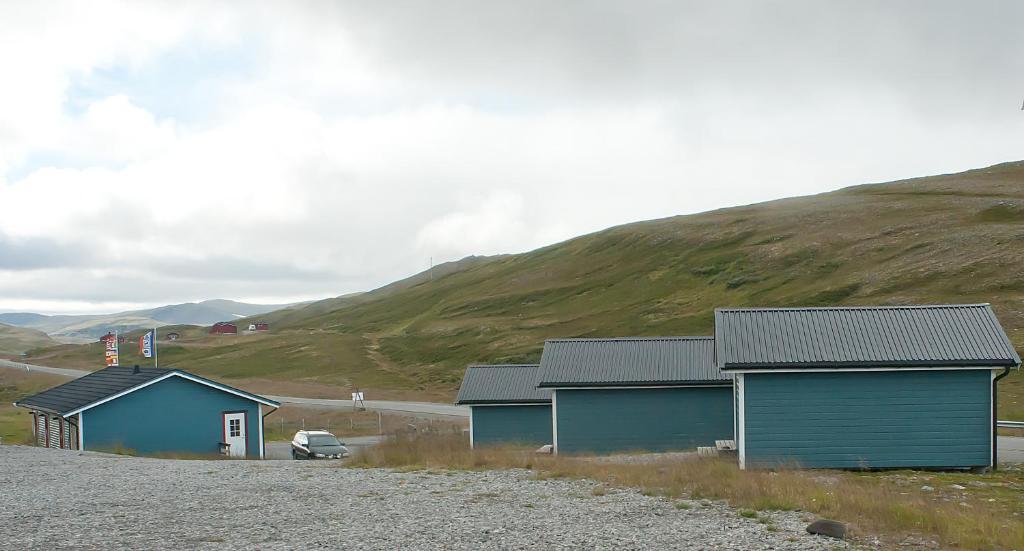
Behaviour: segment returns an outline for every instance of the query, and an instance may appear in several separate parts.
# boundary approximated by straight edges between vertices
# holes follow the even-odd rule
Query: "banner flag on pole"
[[[112,334],[108,334],[102,339],[105,344],[105,363],[107,367],[115,367],[119,366],[118,347],[118,337],[116,331]]]
[[[142,335],[139,339],[139,354],[146,358],[152,358],[154,355],[154,344],[155,330],[150,330]]]

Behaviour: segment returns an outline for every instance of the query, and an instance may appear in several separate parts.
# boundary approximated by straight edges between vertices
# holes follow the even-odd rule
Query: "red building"
[[[257,322],[255,325],[255,331],[268,331],[269,327],[268,323],[264,322]]]
[[[210,328],[209,334],[237,334],[237,325],[227,322],[217,322]]]

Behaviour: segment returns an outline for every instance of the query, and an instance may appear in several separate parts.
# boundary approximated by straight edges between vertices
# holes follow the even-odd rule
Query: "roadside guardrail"
[[[1007,428],[1024,429],[1024,422],[1016,421],[1011,421],[999,420],[996,425],[1000,428]]]

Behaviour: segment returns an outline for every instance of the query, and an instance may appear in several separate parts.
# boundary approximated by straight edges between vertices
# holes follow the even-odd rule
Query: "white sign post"
[[[363,393],[364,392],[358,391],[351,393],[353,405],[353,410],[365,411],[365,407]]]

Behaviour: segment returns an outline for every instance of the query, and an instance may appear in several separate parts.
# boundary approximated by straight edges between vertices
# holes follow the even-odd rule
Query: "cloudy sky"
[[[577,2],[219,2],[1,2],[0,17],[0,311],[99,312],[212,298],[268,302],[302,300],[373,288],[440,262],[474,254],[519,252],[617,224],[911,176],[950,172],[1024,158],[1024,6],[1018,2]]]

